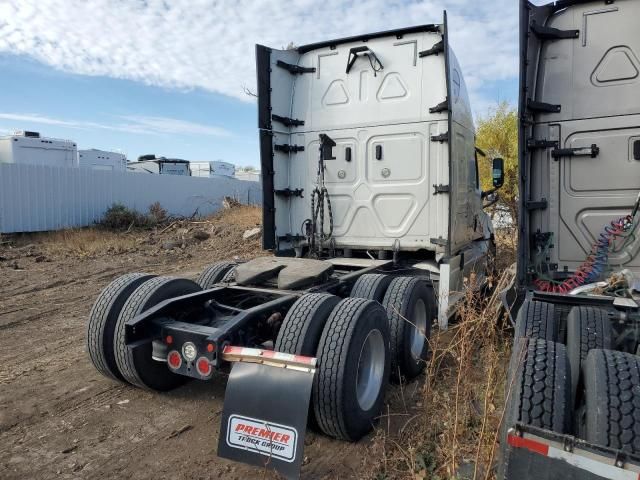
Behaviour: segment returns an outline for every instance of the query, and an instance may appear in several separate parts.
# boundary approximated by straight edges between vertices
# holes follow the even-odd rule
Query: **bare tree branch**
[[[242,85],[242,87],[244,94],[248,96],[257,98],[258,97],[257,93],[255,93],[245,85]]]

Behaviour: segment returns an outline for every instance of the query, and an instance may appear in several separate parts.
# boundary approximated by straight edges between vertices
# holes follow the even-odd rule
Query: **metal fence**
[[[228,178],[205,178],[104,171],[81,168],[55,167],[38,165],[0,164],[0,233],[43,231],[90,225],[101,219],[107,209],[116,202],[141,212],[146,212],[151,204],[158,201],[169,214],[177,216],[208,215],[221,208],[225,196],[233,197],[243,203],[261,204],[261,187],[259,183]]]

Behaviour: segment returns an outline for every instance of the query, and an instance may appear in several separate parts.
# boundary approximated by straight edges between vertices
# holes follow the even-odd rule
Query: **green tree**
[[[500,203],[508,210],[513,220],[517,222],[518,200],[518,122],[517,109],[507,102],[502,102],[490,109],[485,117],[481,117],[477,122],[477,136],[476,145],[485,152],[489,158],[479,160],[479,167],[482,190],[488,190],[492,188],[491,165],[491,158],[502,157],[504,161],[505,179],[504,186],[499,190]]]

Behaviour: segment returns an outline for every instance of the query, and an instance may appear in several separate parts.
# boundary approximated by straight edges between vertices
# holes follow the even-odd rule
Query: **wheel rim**
[[[366,411],[372,407],[377,399],[383,382],[385,363],[385,355],[384,342],[382,334],[379,330],[375,329],[370,332],[364,342],[360,354],[358,365],[356,384],[356,394],[358,402],[361,408]]]
[[[426,338],[427,314],[426,305],[422,299],[418,299],[414,307],[411,318],[412,325],[410,326],[411,330],[410,348],[411,354],[416,361],[422,360],[422,355]]]

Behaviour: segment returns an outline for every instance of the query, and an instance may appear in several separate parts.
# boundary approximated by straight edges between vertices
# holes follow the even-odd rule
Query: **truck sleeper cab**
[[[568,0],[537,6],[524,0],[520,1],[520,187],[519,236],[516,289],[503,295],[517,332],[507,381],[506,407],[501,436],[500,478],[517,479],[550,478],[638,478],[640,471],[640,403],[639,315],[636,277],[640,274],[639,239],[636,234],[638,220],[640,157],[640,42],[635,21],[640,15],[640,2],[632,0],[600,1]]]

